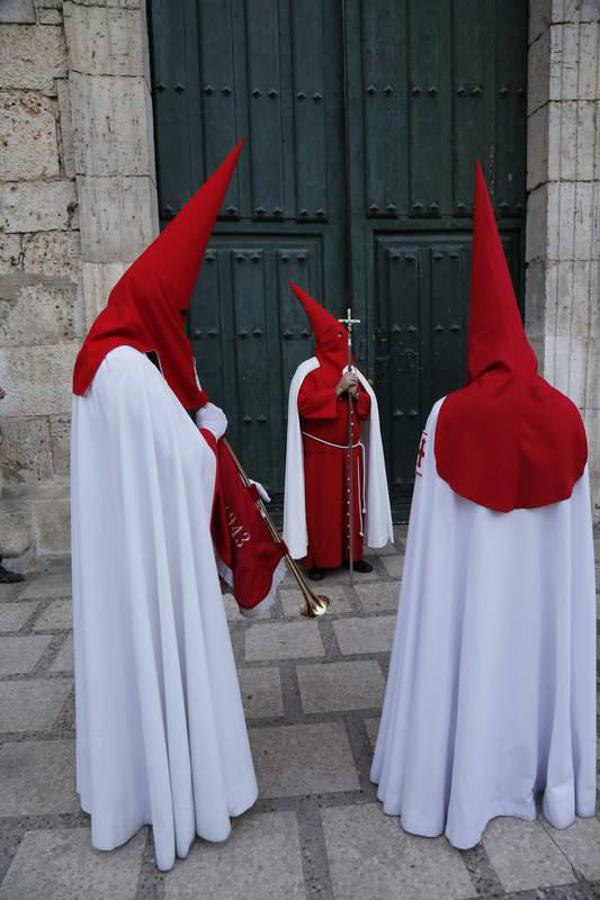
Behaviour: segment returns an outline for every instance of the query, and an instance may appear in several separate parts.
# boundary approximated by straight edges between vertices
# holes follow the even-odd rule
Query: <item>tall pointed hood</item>
[[[472,265],[469,319],[467,335],[467,385],[446,398],[441,408],[436,429],[435,452],[438,473],[456,493],[485,507],[504,512],[519,508],[540,507],[569,498],[575,483],[582,474],[587,460],[587,444],[581,416],[572,402],[537,374],[537,360],[524,331],[507,263],[482,170],[477,162],[475,176]]]
[[[315,354],[325,375],[329,375],[337,383],[348,361],[348,333],[344,325],[336,318],[319,304],[313,297],[297,285],[290,281],[290,288],[300,302],[308,318],[315,340]]]
[[[107,305],[94,321],[77,357],[73,379],[73,392],[80,396],[86,392],[106,354],[120,345],[132,346],[140,352],[155,352],[164,378],[187,410],[200,408],[207,400],[206,394],[199,388],[191,345],[186,333],[186,315],[213,228],[222,205],[242,147],[241,140],[215,171],[162,232],[131,265],[110,293]]]

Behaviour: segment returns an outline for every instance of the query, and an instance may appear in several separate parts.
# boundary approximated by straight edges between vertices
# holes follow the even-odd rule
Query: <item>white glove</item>
[[[262,484],[252,479],[248,479],[250,483],[255,486],[262,500],[267,503],[271,503],[271,498],[270,496]]]
[[[213,403],[209,402],[197,411],[195,417],[196,426],[200,429],[205,428],[212,433],[214,437],[218,440],[224,435],[227,429],[228,423],[227,419],[223,411]]]

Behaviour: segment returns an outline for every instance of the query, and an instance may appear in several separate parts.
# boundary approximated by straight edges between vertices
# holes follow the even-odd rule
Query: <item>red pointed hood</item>
[[[483,506],[505,512],[518,508],[536,508],[567,499],[584,469],[587,459],[587,444],[581,416],[572,402],[537,374],[537,360],[524,331],[507,263],[481,167],[477,162],[475,177],[472,265],[469,318],[467,337],[467,386],[447,396],[441,408],[436,428],[435,451],[438,473],[456,493]]]
[[[302,305],[307,316],[315,339],[315,354],[323,370],[337,382],[348,362],[348,333],[345,327],[338,319],[325,309],[309,294],[297,285],[290,281],[290,288]]]
[[[101,362],[110,350],[122,345],[132,346],[142,352],[155,352],[164,377],[185,408],[189,410],[198,408],[206,403],[208,397],[198,386],[192,348],[186,333],[186,315],[213,228],[222,205],[242,147],[241,140],[215,171],[162,232],[131,265],[110,293],[107,305],[94,321],[77,357],[73,378],[73,392],[81,396],[87,391]]]

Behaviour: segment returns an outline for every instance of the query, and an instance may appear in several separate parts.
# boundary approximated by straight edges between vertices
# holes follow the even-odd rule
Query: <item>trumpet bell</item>
[[[328,609],[330,605],[330,599],[324,595],[316,595],[311,593],[309,596],[305,596],[305,602],[300,611],[301,615],[308,618],[316,618],[322,616]]]

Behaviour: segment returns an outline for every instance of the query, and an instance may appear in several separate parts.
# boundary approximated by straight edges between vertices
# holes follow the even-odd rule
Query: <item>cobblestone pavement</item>
[[[300,594],[287,583],[269,617],[249,625],[241,619],[229,597],[226,602],[260,787],[260,799],[254,809],[236,821],[230,841],[218,846],[196,841],[189,856],[165,876],[154,869],[151,837],[145,828],[122,849],[104,854],[89,848],[89,818],[80,812],[73,786],[74,728],[70,586],[67,573],[37,576],[23,585],[0,587],[0,759],[0,900],[282,900],[290,898],[441,900],[476,897],[517,897],[528,900],[600,897],[600,818],[581,820],[565,832],[554,831],[542,818],[532,823],[499,818],[488,826],[481,844],[467,853],[453,850],[444,838],[424,839],[404,835],[397,819],[384,816],[368,776],[386,677],[405,537],[399,530],[397,545],[374,557],[375,571],[350,586],[346,575],[336,575],[322,584],[333,600],[331,613],[318,622],[298,618]]]

